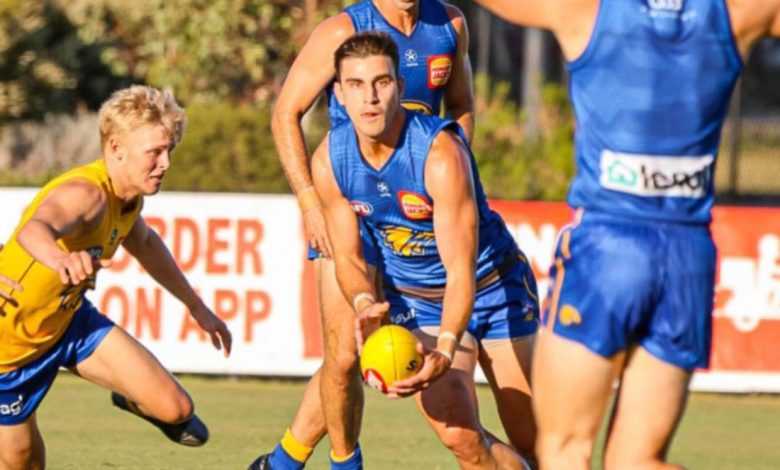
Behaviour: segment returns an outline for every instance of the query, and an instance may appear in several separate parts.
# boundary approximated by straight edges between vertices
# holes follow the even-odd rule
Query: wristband
[[[446,331],[439,333],[436,346],[436,350],[449,359],[450,363],[452,362],[453,356],[457,346],[458,342],[457,335],[449,331]]]
[[[353,299],[352,305],[354,310],[358,313],[360,312],[359,308],[359,302],[363,300],[368,300],[372,303],[376,302],[374,295],[369,292],[365,291],[357,294]]]
[[[447,351],[439,349],[436,349],[436,352],[448,359],[449,363],[452,364],[453,358],[451,353]]]

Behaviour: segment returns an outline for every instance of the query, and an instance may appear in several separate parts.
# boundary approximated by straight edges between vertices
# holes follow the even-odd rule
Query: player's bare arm
[[[366,336],[380,326],[381,319],[389,309],[387,302],[378,302],[374,284],[370,278],[362,252],[357,216],[339,189],[331,167],[328,146],[327,136],[314,153],[312,161],[312,174],[317,191],[323,203],[325,217],[333,245],[334,259],[338,281],[344,295],[350,302],[358,315],[356,332],[359,348]]]
[[[107,260],[96,260],[87,251],[66,252],[56,242],[60,238],[87,233],[97,227],[105,212],[106,200],[104,192],[95,184],[82,180],[74,180],[54,189],[40,205],[30,219],[17,233],[17,239],[21,246],[36,260],[58,272],[63,283],[77,285],[93,275],[98,267],[106,267],[111,263]]]
[[[735,38],[742,58],[746,60],[752,47],[756,41],[765,36],[780,37],[780,0],[728,0],[729,14]]]
[[[449,4],[445,6],[457,35],[457,50],[453,65],[452,73],[446,87],[444,98],[446,111],[450,118],[458,122],[470,143],[473,139],[474,129],[474,103],[472,70],[468,55],[469,39],[469,34],[466,21],[461,11],[455,7]]]
[[[564,55],[569,60],[576,59],[585,49],[592,33],[598,11],[599,0],[563,0],[551,1],[519,0],[475,0],[482,6],[508,21],[523,26],[541,28],[551,30],[558,40]]]
[[[223,350],[226,357],[230,354],[232,342],[232,336],[225,323],[212,312],[203,302],[190,285],[179,268],[170,252],[157,234],[139,217],[134,224],[123,243],[125,248],[144,268],[157,282],[187,306],[192,316],[204,331],[210,335],[214,347],[218,350]]]
[[[404,381],[397,382],[390,391],[403,397],[425,388],[449,369],[457,345],[468,324],[473,308],[476,287],[475,277],[478,240],[478,214],[468,151],[460,139],[448,131],[443,131],[435,139],[429,154],[425,169],[426,189],[433,199],[434,210],[434,231],[439,252],[447,274],[439,337],[435,351],[426,351],[424,366],[418,374]]]
[[[331,250],[318,197],[313,189],[308,157],[301,124],[303,116],[322,93],[335,76],[333,57],[334,52],[345,39],[355,32],[348,15],[342,13],[321,23],[312,33],[294,62],[277,99],[272,118],[272,132],[280,161],[291,188],[296,195],[304,220],[304,226],[307,238],[314,247],[329,257]]]

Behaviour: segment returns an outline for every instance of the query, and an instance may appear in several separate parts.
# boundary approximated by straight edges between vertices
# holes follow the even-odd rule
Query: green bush
[[[187,124],[183,140],[174,151],[172,169],[166,177],[164,188],[171,190],[254,192],[276,193],[288,191],[288,187],[270,135],[270,110],[266,107],[237,107],[226,104],[204,106],[191,106],[187,108]]]
[[[533,137],[525,135],[525,124],[528,117],[509,100],[509,85],[497,83],[490,92],[487,80],[483,77],[477,77],[475,85],[476,91],[476,122],[473,149],[478,165],[483,185],[488,196],[496,198],[530,200],[564,200],[569,182],[574,173],[573,146],[573,119],[565,88],[556,84],[544,84],[542,91],[542,103],[537,120],[539,127],[539,135]]]

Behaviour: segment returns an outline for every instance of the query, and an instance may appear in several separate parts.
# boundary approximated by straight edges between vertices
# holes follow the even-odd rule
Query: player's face
[[[391,0],[391,3],[398,9],[404,11],[411,11],[417,7],[419,0]]]
[[[346,109],[347,114],[358,132],[370,138],[380,137],[389,127],[400,106],[401,86],[397,78],[391,58],[377,55],[364,58],[347,58],[342,61],[340,67],[340,80],[337,84],[336,89],[337,96]]]
[[[152,195],[158,192],[166,172],[169,168],[171,163],[171,153],[174,147],[175,143],[169,131],[162,124],[150,124],[138,127],[120,136],[121,154],[123,166],[123,170],[131,192],[141,195]]]

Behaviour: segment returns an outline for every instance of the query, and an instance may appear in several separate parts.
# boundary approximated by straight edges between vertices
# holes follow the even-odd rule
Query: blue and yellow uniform
[[[102,159],[69,171],[56,178],[43,187],[25,211],[19,224],[0,254],[0,272],[19,283],[24,290],[12,293],[18,303],[16,307],[5,301],[2,307],[5,314],[0,316],[0,424],[7,425],[21,423],[34,411],[50,387],[60,367],[72,367],[90,355],[114,325],[109,319],[99,313],[84,297],[86,290],[95,288],[95,275],[76,286],[62,284],[58,273],[32,258],[17,241],[16,234],[35,212],[42,201],[56,188],[67,182],[75,180],[85,181],[100,187],[106,195],[106,210],[98,226],[90,232],[61,238],[56,242],[66,252],[87,251],[96,258],[110,259],[135,223],[144,201],[140,197],[129,207],[124,207],[115,192]]]
[[[465,137],[456,123],[433,116],[407,111],[404,126],[393,154],[381,169],[374,169],[361,158],[354,126],[348,122],[333,130],[329,137],[329,151],[335,179],[340,189],[377,243],[381,256],[379,267],[383,277],[386,298],[391,304],[391,320],[410,329],[440,325],[442,304],[446,281],[446,272],[438,252],[433,226],[434,206],[424,182],[425,166],[430,148],[436,136],[443,131],[455,132],[466,143]],[[479,214],[479,241],[476,272],[477,290],[474,308],[467,330],[479,340],[517,337],[535,333],[538,322],[538,312],[535,281],[531,269],[499,216],[489,208],[472,157],[471,164],[475,182],[476,201]]]
[[[444,93],[452,71],[457,52],[457,35],[445,6],[438,0],[419,0],[419,17],[411,34],[407,36],[389,23],[382,15],[371,0],[364,0],[342,10],[350,17],[356,33],[367,31],[380,31],[390,35],[398,47],[400,57],[398,75],[403,78],[405,86],[401,104],[406,108],[427,114],[440,115]],[[333,128],[348,120],[346,110],[337,100],[330,87],[328,91],[330,120]]]
[[[561,234],[552,271],[551,300],[545,320],[557,334],[579,342],[597,353],[608,357],[635,342],[662,360],[685,369],[708,366],[716,252],[709,230],[715,160],[729,100],[742,65],[733,37],[724,0],[625,0],[602,1],[591,39],[582,55],[569,64],[571,97],[577,121],[575,148],[578,169],[567,199],[570,205],[579,209],[576,221]]]
[[[404,79],[404,92],[401,103],[405,108],[435,115],[440,115],[444,93],[452,71],[457,52],[457,34],[444,5],[438,0],[420,0],[419,17],[412,33],[408,36],[391,25],[382,15],[371,0],[364,0],[342,10],[350,17],[356,33],[366,31],[380,31],[389,34],[397,44],[400,55],[398,75]],[[328,89],[330,122],[333,128],[349,120],[346,111],[336,98],[331,85]],[[361,228],[365,260],[372,265],[376,264],[376,242]],[[309,248],[309,260],[319,256],[318,251]]]

